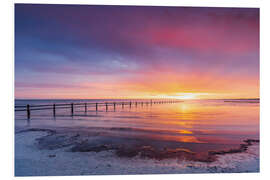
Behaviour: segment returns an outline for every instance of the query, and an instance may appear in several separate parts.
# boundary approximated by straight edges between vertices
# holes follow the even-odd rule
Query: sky
[[[253,8],[161,7],[131,6],[112,6],[16,4],[15,9],[15,99],[74,99],[131,98],[175,98],[184,99],[193,98],[197,99],[228,98],[259,98],[259,9]]]

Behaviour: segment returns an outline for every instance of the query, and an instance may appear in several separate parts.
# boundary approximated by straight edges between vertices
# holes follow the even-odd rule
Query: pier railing
[[[30,119],[32,110],[33,111],[42,110],[52,110],[54,118],[56,115],[56,110],[59,109],[70,109],[70,115],[74,117],[74,109],[77,108],[84,108],[84,111],[87,112],[89,108],[94,108],[94,111],[98,111],[100,107],[105,107],[105,110],[108,111],[109,107],[113,107],[115,111],[117,106],[121,106],[123,108],[126,106],[132,107],[133,106],[137,107],[138,105],[142,106],[147,105],[145,106],[156,104],[175,103],[182,102],[179,100],[151,100],[149,101],[133,101],[113,102],[92,102],[76,103],[70,102],[72,103],[62,103],[56,104],[58,103],[51,104],[31,105],[30,104],[24,105],[15,105],[15,112],[18,111],[25,111],[27,116],[27,119]]]

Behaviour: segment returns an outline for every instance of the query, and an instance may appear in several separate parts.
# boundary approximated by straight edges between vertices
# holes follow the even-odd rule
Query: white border
[[[166,4],[164,0],[97,0],[44,0],[8,0],[8,1],[1,2],[1,17],[1,34],[1,66],[1,74],[0,78],[1,86],[1,101],[0,105],[1,113],[5,114],[0,118],[1,124],[1,133],[0,137],[1,147],[1,167],[0,167],[2,179],[14,179],[14,152],[13,147],[14,139],[13,109],[14,105],[13,101],[14,95],[14,44],[14,3],[39,3],[62,4],[100,4],[123,5],[135,5],[188,6],[226,7],[260,7],[261,23],[260,64],[261,68],[260,70],[261,98],[261,173],[251,173],[247,174],[243,173],[239,174],[192,174],[170,175],[139,175],[117,176],[89,176],[57,177],[50,177],[50,179],[95,179],[124,179],[128,178],[133,179],[142,178],[165,179],[163,178],[178,179],[205,179],[209,180],[214,179],[250,179],[270,177],[270,169],[268,164],[270,163],[269,133],[270,123],[269,113],[270,107],[270,79],[270,56],[269,58],[270,45],[269,36],[270,30],[269,26],[270,12],[268,0],[180,0],[166,0]],[[43,177],[32,177],[32,179],[40,179]],[[25,179],[30,177],[28,177],[19,179]]]

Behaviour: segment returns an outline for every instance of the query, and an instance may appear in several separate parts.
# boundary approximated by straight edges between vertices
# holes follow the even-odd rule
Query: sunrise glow
[[[199,8],[151,7],[97,6],[79,6],[75,9],[71,6],[33,5],[16,5],[15,26],[15,98],[76,99],[97,99],[110,98],[123,99],[148,98],[203,99],[236,98],[259,98],[259,14],[258,9],[220,8]],[[65,16],[68,12],[69,16]]]

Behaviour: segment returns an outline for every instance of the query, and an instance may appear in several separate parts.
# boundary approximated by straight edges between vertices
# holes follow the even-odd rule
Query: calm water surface
[[[106,113],[105,107],[100,107],[97,113],[94,107],[89,107],[87,113],[84,112],[84,107],[75,107],[74,116],[70,116],[70,109],[56,109],[56,116],[54,119],[52,110],[31,111],[31,120],[27,121],[26,116],[26,112],[15,112],[15,128],[35,127],[46,128],[56,128],[85,129],[102,128],[112,130],[116,135],[123,136],[131,136],[146,137],[158,140],[173,141],[185,143],[198,144],[206,146],[215,144],[221,147],[232,147],[240,144],[244,140],[250,138],[255,139],[259,139],[259,100],[242,100],[230,102],[224,102],[224,100],[184,100],[183,102],[172,104],[158,104],[138,106],[132,105],[131,109],[128,104],[123,108],[119,104],[115,111],[111,105]],[[17,100],[15,102],[16,105],[35,104],[70,103],[71,100]],[[73,100],[71,102],[86,102],[90,100]]]

